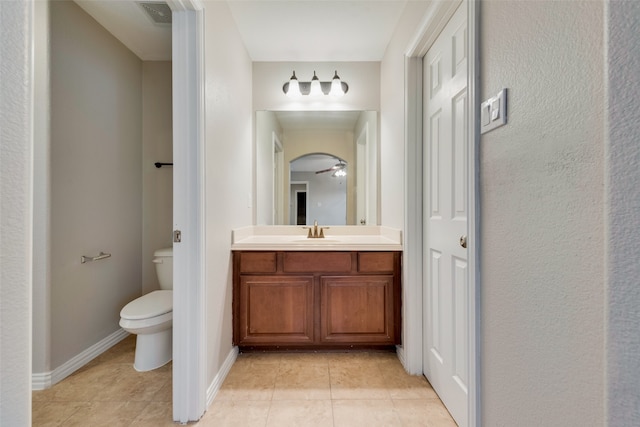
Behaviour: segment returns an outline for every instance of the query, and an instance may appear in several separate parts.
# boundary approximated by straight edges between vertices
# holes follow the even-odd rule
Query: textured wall
[[[31,272],[32,166],[33,151],[32,140],[32,88],[30,84],[33,67],[30,48],[33,19],[32,4],[27,2],[3,1],[0,5],[0,235],[0,426],[27,426],[31,424],[30,375],[31,371]]]
[[[34,3],[34,27],[33,31],[34,59],[34,76],[33,80],[34,100],[34,144],[33,185],[34,189],[33,200],[34,213],[33,224],[33,272],[32,305],[33,318],[32,333],[33,358],[32,369],[34,375],[51,372],[50,362],[51,332],[50,292],[51,288],[50,275],[50,204],[50,128],[49,35],[49,2],[38,1]]]
[[[173,157],[172,96],[172,63],[168,61],[144,61],[142,65],[142,200],[142,292],[145,294],[159,288],[155,267],[152,262],[154,250],[172,246],[173,190],[173,169],[169,167],[156,168],[154,162],[172,162]]]
[[[607,246],[608,250],[608,323],[607,327],[608,373],[608,421],[610,426],[640,426],[640,261],[640,246],[637,241],[640,228],[640,111],[640,1],[613,1],[609,4],[608,37],[608,83],[609,123],[607,152],[608,226]]]
[[[56,368],[119,329],[119,312],[124,305],[141,294],[142,177],[141,172],[142,123],[141,114],[141,61],[73,2],[51,2],[51,317],[51,368]],[[80,263],[80,255],[96,255],[101,251],[111,253],[112,257],[106,260],[85,264]]]
[[[482,136],[480,149],[481,221],[481,329],[482,423],[488,426],[595,426],[604,424],[604,213],[604,86],[603,82],[604,28],[603,2],[487,1],[481,4],[481,93],[484,100],[503,87],[509,88],[509,124]]]

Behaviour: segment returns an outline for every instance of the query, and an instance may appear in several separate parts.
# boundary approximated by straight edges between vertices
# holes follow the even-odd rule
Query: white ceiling
[[[155,24],[134,0],[75,0],[76,3],[140,58],[147,61],[162,60],[171,60],[171,26]]]
[[[399,19],[407,0],[227,0],[230,9],[252,61],[287,61],[294,62],[317,61],[329,62],[338,61],[380,61]],[[74,0],[81,7],[138,56],[143,60],[171,60],[171,27],[155,25],[134,0]]]
[[[253,61],[380,61],[405,6],[406,0],[357,0],[353,1],[317,0],[295,1],[255,0],[253,1],[230,1],[229,4],[244,43]]]

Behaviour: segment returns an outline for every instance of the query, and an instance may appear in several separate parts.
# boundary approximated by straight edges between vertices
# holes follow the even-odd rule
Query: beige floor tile
[[[165,382],[165,383],[160,390],[155,393],[152,398],[152,402],[159,402],[172,403],[172,395],[173,391],[171,378]]]
[[[211,406],[200,421],[188,425],[225,427],[310,426],[396,426],[402,422],[408,426],[455,427],[452,419],[425,379],[407,375],[395,354],[375,352],[294,352],[290,353],[248,353],[239,355]],[[33,426],[109,426],[162,427],[179,425],[172,422],[172,364],[144,373],[136,372],[132,366],[135,348],[135,337],[130,337],[50,389],[33,392]]]
[[[47,402],[53,400],[52,398],[54,394],[54,389],[52,388],[47,388],[49,389],[39,390],[34,390],[32,393],[32,402]]]
[[[285,426],[306,427],[333,427],[333,419],[332,404],[330,400],[295,400],[293,401],[272,401],[266,425],[268,427],[281,427]]]
[[[216,396],[216,400],[227,401],[252,400],[271,400],[273,394],[277,372],[277,368],[260,371],[251,370],[247,372],[243,372],[236,370],[228,375]]]
[[[194,425],[201,427],[265,427],[267,418],[269,413],[270,401],[236,401],[232,402],[220,401],[214,401],[200,421]]]
[[[334,427],[389,427],[402,426],[402,422],[396,413],[393,403],[390,399],[388,400],[333,400]]]
[[[231,371],[238,370],[245,372],[251,370],[260,370],[272,368],[279,366],[281,361],[282,353],[240,353],[238,356],[234,364],[231,369]]]
[[[366,365],[354,365],[347,367],[343,366],[339,367],[330,367],[331,395],[332,399],[390,399],[389,392],[377,366],[365,364]]]
[[[433,399],[399,400],[392,401],[398,415],[402,421],[404,426],[411,427],[457,427],[457,425],[453,420],[447,410],[438,398]]]
[[[82,407],[89,405],[87,402],[33,402],[32,409],[32,425],[35,427],[54,427],[64,425],[64,422]]]
[[[97,401],[126,401],[149,402],[153,401],[153,398],[163,387],[169,381],[167,373],[157,370],[142,372],[136,372],[132,366],[126,366],[126,368],[116,374],[114,382],[108,387],[104,388],[98,392],[94,400]]]
[[[280,361],[280,366],[289,366],[298,364],[302,364],[304,366],[328,366],[329,362],[329,353],[313,352],[295,352],[293,353],[282,353]]]
[[[80,408],[64,422],[64,427],[84,427],[88,426],[95,427],[125,427],[131,424],[145,408],[149,404],[146,402],[90,402],[89,404]]]
[[[363,352],[356,352],[350,353],[347,352],[343,353],[328,353],[328,359],[330,368],[354,367],[366,367],[377,366],[377,361],[375,357],[372,357],[371,353]]]
[[[394,376],[383,375],[386,386],[392,399],[437,399],[438,397],[425,377],[421,375],[417,376],[412,376],[405,373]]]
[[[306,364],[301,362],[287,364],[281,364],[276,379],[272,400],[326,400],[331,399],[329,372],[328,365],[315,363]]]
[[[131,424],[131,427],[161,427],[165,426],[169,427],[177,424],[173,422],[172,415],[172,405],[162,402],[150,402],[134,420]]]

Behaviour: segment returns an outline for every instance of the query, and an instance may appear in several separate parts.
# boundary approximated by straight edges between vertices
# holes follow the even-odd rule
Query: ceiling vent
[[[172,21],[172,15],[171,10],[167,4],[163,2],[138,2],[141,8],[142,8],[155,24],[164,25],[171,25]]]

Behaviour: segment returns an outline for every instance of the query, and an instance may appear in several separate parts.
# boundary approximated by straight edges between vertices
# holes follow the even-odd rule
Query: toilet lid
[[[121,318],[133,320],[143,319],[158,316],[172,311],[173,300],[172,295],[172,290],[158,290],[144,295],[130,302],[121,310],[120,314]]]

